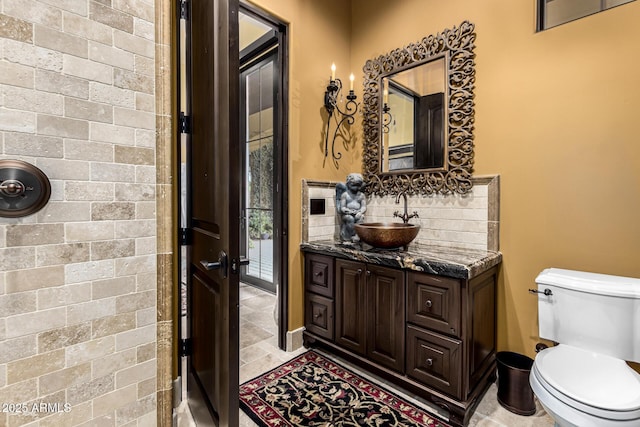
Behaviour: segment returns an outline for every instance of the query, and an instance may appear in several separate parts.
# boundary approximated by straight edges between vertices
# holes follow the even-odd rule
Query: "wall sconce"
[[[393,118],[390,112],[390,108],[387,102],[384,102],[382,109],[382,129],[383,133],[389,133],[389,127],[393,120]]]
[[[342,89],[342,83],[340,79],[336,79],[335,74],[336,66],[332,63],[331,72],[331,78],[324,96],[324,105],[328,113],[327,126],[325,134],[325,159],[329,153],[328,147],[329,143],[330,123],[335,110],[336,114],[337,125],[333,134],[331,152],[334,163],[337,167],[337,162],[342,156],[341,152],[335,153],[335,141],[342,125],[346,122],[351,126],[355,120],[354,116],[358,108],[357,97],[354,93],[353,87],[354,81],[354,75],[350,74],[350,88],[349,93],[346,97],[347,101],[343,110],[338,107],[338,97]]]

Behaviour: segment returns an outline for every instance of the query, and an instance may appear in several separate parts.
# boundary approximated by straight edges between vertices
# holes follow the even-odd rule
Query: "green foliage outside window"
[[[273,232],[273,176],[274,172],[273,167],[273,144],[270,142],[260,146],[260,148],[249,153],[249,168],[251,176],[249,183],[250,204],[249,215],[249,237],[252,239],[259,239],[270,238]]]
[[[256,239],[269,238],[265,236],[271,236],[273,231],[273,224],[272,213],[271,211],[255,210],[251,210],[249,214],[249,237],[254,240]]]

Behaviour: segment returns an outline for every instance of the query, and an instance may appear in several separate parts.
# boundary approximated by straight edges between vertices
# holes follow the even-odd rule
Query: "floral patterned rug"
[[[449,427],[448,425],[434,418],[425,411],[375,384],[313,351],[309,351],[267,373],[240,386],[240,406],[259,426],[316,426],[320,427],[339,426],[414,426]]]

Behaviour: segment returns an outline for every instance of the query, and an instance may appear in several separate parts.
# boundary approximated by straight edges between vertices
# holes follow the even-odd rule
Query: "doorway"
[[[276,137],[274,130],[274,119],[279,112],[274,108],[275,88],[274,82],[277,51],[272,51],[266,56],[241,69],[240,79],[241,85],[240,109],[241,125],[240,133],[244,149],[243,164],[243,190],[241,242],[245,253],[250,262],[241,274],[241,281],[275,294],[276,290],[276,282],[274,278],[274,240],[278,238],[274,233],[274,191],[276,182],[274,178],[275,156],[277,148]]]
[[[287,197],[288,187],[287,182],[286,81],[286,26],[275,18],[254,7],[243,3],[240,8],[239,20],[240,48],[240,134],[242,149],[242,186],[241,249],[250,262],[248,266],[242,269],[240,279],[242,283],[275,296],[275,299],[264,298],[276,302],[272,310],[278,330],[278,346],[283,350],[286,345],[287,320],[285,311],[279,308],[287,306]]]

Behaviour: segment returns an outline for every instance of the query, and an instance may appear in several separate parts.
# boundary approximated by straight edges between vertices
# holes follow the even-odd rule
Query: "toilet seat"
[[[562,344],[542,351],[536,356],[531,374],[547,392],[563,403],[580,411],[603,419],[624,421],[633,420],[640,420],[640,376],[623,361],[612,357]]]

